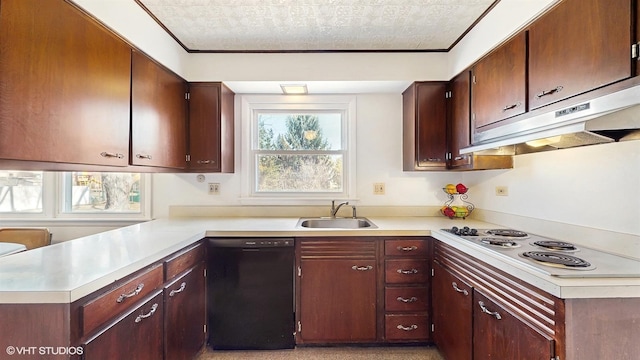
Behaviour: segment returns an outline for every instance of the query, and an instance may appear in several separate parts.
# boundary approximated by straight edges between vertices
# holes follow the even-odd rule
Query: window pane
[[[258,154],[256,158],[257,177],[256,192],[343,192],[343,155],[286,155]]]
[[[42,201],[43,189],[42,182],[43,176],[42,172],[0,170],[0,212],[7,213],[42,213],[43,209]]]
[[[140,213],[140,208],[141,195],[140,188],[140,174],[136,173],[111,173],[89,172],[73,172],[67,174],[65,194],[65,208],[66,212],[115,212]]]
[[[257,146],[258,150],[283,150],[287,151],[304,150],[342,150],[342,113],[328,113],[259,113],[257,118],[258,122],[258,137]]]

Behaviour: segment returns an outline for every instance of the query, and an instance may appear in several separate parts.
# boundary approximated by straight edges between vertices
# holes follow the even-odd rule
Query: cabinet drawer
[[[391,288],[387,287],[385,290],[385,311],[389,312],[400,311],[428,311],[428,292],[426,287],[413,287]]]
[[[385,315],[385,336],[386,340],[428,340],[429,336],[428,325],[428,315]]]
[[[121,359],[154,360],[163,358],[163,345],[162,341],[163,329],[163,299],[161,290],[157,290],[148,300],[137,306],[132,306],[126,315],[124,315],[94,336],[83,343],[83,359],[100,360]]]
[[[82,306],[82,326],[83,334],[86,334],[105,322],[128,309],[130,305],[143,298],[157,288],[161,287],[163,282],[162,265],[158,265],[105,293],[88,303]]]
[[[386,283],[404,284],[411,283],[425,283],[429,277],[428,275],[429,267],[427,260],[419,259],[390,259],[385,261],[385,279]]]
[[[203,259],[203,246],[199,243],[172,256],[164,262],[165,270],[165,280],[169,280],[184,271],[194,266]]]
[[[422,257],[426,257],[428,254],[428,242],[425,240],[421,240],[417,239],[413,240],[409,239],[404,239],[400,240],[385,240],[385,256],[399,256]]]

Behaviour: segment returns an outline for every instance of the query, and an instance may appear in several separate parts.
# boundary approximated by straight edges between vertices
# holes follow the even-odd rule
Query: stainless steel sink
[[[339,218],[321,217],[319,218],[302,218],[297,222],[297,227],[310,228],[326,228],[349,229],[367,228],[372,229],[377,227],[375,224],[366,218],[359,217],[357,218]]]

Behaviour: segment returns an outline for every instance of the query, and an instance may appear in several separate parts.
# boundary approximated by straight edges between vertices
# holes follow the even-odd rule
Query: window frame
[[[151,194],[150,186],[151,182],[151,178],[149,174],[144,173],[140,173],[140,212],[101,212],[99,211],[75,212],[67,210],[67,200],[68,191],[67,186],[71,183],[69,178],[72,172],[61,172],[56,178],[56,182],[55,217],[59,219],[89,219],[98,221],[103,220],[150,220]]]
[[[285,95],[241,95],[240,98],[242,130],[242,170],[244,174],[241,189],[241,204],[252,204],[278,205],[287,204],[307,204],[314,201],[324,204],[327,200],[340,199],[356,199],[356,193],[356,115],[356,97],[345,95],[303,95],[299,96]],[[256,192],[257,171],[255,160],[256,153],[273,153],[269,151],[256,151],[258,126],[257,115],[262,112],[289,112],[340,112],[342,116],[342,150],[336,150],[310,151],[314,154],[343,154],[343,192]],[[287,154],[307,154],[311,152],[297,150]]]
[[[152,179],[150,174],[144,173],[140,173],[141,199],[139,213],[116,212],[107,213],[105,212],[88,212],[84,213],[78,212],[74,213],[65,211],[65,199],[66,193],[64,176],[71,172],[59,172],[43,171],[42,190],[42,205],[43,211],[38,213],[28,213],[24,212],[20,213],[0,213],[0,218],[4,222],[9,223],[13,226],[28,225],[34,223],[45,226],[51,226],[59,222],[74,223],[90,226],[94,224],[115,223],[125,223],[146,221],[151,220],[151,210]]]

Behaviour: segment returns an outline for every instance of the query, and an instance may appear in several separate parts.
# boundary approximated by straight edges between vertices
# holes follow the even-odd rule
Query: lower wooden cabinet
[[[431,340],[430,322],[430,268],[432,248],[430,239],[421,237],[400,237],[396,238],[374,237],[329,237],[325,238],[296,238],[298,274],[296,284],[297,293],[296,314],[297,327],[296,344],[399,343],[427,343]]]
[[[205,341],[206,306],[205,297],[205,287],[204,262],[188,270],[183,274],[164,286],[164,300],[165,304],[164,313],[164,339],[165,359],[175,360],[188,359],[193,359],[201,349]]]
[[[538,331],[517,318],[504,308],[479,291],[474,290],[473,296],[474,300],[473,319],[473,359],[477,360],[492,359],[546,360],[554,359],[554,339],[547,335]]]
[[[473,327],[472,319],[473,295],[473,288],[450,272],[438,263],[434,261],[432,284],[433,323],[434,327],[433,339],[445,359],[455,360],[472,359],[473,349],[472,345]]]
[[[565,359],[562,344],[558,344],[565,332],[563,325],[564,304],[561,300],[492,267],[449,246],[439,242],[435,244],[433,288],[434,339],[446,360],[469,359],[479,360],[498,359],[546,360],[557,358]]]
[[[430,322],[430,299],[431,295],[430,288],[430,268],[431,242],[423,238],[396,238],[384,240],[384,262],[385,266],[384,283],[384,342],[425,342],[431,340]]]
[[[157,290],[147,300],[134,307],[130,311],[95,335],[82,343],[83,351],[83,359],[100,360],[124,359],[157,360],[163,358],[163,349],[162,345],[163,333],[163,305],[162,290]]]
[[[377,337],[376,288],[376,276],[378,269],[376,258],[376,242],[372,239],[347,239],[337,240],[302,240],[298,242],[300,256],[299,263],[298,284],[299,300],[296,314],[298,323],[297,342],[306,344],[375,342]]]

